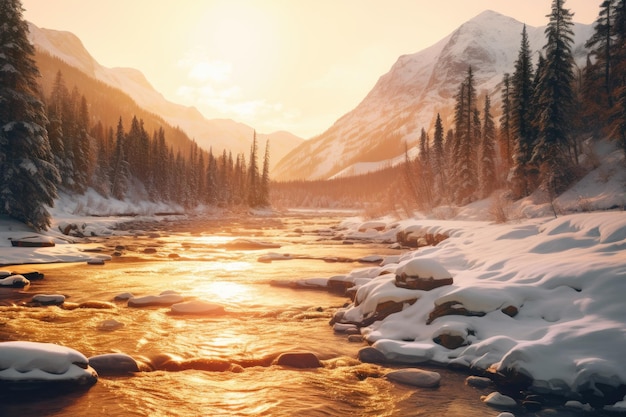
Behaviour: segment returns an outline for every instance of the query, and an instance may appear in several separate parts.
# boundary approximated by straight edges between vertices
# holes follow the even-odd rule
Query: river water
[[[28,291],[0,305],[0,340],[22,340],[55,343],[76,349],[88,357],[106,353],[121,352],[146,361],[167,356],[183,361],[216,360],[248,364],[241,372],[197,370],[141,372],[127,376],[102,376],[89,391],[50,397],[0,402],[0,416],[363,416],[497,416],[499,411],[484,405],[479,396],[491,392],[465,386],[465,375],[437,368],[442,375],[441,387],[434,389],[419,389],[390,382],[381,376],[391,368],[357,362],[357,351],[366,344],[349,342],[345,335],[335,335],[328,323],[334,312],[346,302],[347,298],[322,291],[300,290],[271,286],[270,281],[332,276],[368,266],[357,262],[329,262],[318,259],[296,259],[262,263],[257,259],[268,252],[315,258],[340,257],[354,259],[369,255],[398,254],[385,244],[362,243],[350,245],[324,238],[324,231],[340,222],[337,216],[293,216],[238,220],[201,220],[156,225],[158,230],[136,231],[130,236],[110,238],[84,247],[100,248],[104,254],[121,253],[104,265],[68,264],[4,267],[22,272],[35,269],[45,272],[45,280],[34,281]],[[224,304],[226,315],[197,317],[171,315],[169,307],[129,307],[123,302],[114,302],[113,308],[81,308],[70,310],[57,307],[24,307],[19,299],[28,300],[35,294],[64,294],[69,304],[96,301],[112,302],[115,296],[128,291],[136,296],[155,295],[168,290],[174,290],[188,297]],[[323,368],[301,370],[272,365],[265,360],[295,349],[313,352],[322,360]],[[274,243],[281,248],[255,250],[226,249],[225,245],[240,237]],[[102,323],[113,319],[123,325],[115,330],[103,330]],[[564,412],[550,415],[580,415]]]

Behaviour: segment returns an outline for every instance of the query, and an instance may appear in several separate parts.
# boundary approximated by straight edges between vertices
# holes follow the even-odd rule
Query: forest
[[[419,137],[417,157],[412,158],[405,150],[405,161],[399,175],[404,181],[388,182],[389,186],[403,187],[405,197],[397,199],[395,208],[429,211],[438,206],[461,206],[489,196],[497,190],[513,201],[528,196],[539,189],[552,200],[599,163],[591,153],[590,141],[611,138],[626,152],[626,0],[605,0],[601,4],[593,35],[584,45],[590,50],[585,68],[577,72],[571,48],[573,43],[572,14],[564,6],[565,0],[553,0],[546,33],[546,43],[534,66],[525,27],[520,35],[520,46],[513,73],[504,75],[501,85],[501,109],[495,113],[489,96],[478,97],[473,69],[468,67],[464,81],[458,86],[455,101],[453,126],[445,127],[440,114],[436,115],[432,135],[423,128]],[[395,207],[391,202],[380,200],[380,190],[374,187],[371,174],[353,179],[347,193],[362,205],[365,200],[359,190],[383,207]],[[336,190],[344,188],[342,180],[331,180],[324,189],[318,182],[298,182],[299,191],[293,195],[291,203],[299,204],[306,189],[312,195],[319,195],[317,201],[332,200]],[[286,206],[289,196],[282,192],[280,196]],[[493,113],[501,114],[496,124]],[[308,201],[315,201],[310,195]]]
[[[175,204],[187,209],[201,205],[258,207],[269,205],[269,143],[266,144],[262,163],[255,131],[248,159],[244,154],[233,155],[225,150],[217,155],[200,148],[178,128],[173,128],[152,115],[137,111],[150,119],[153,130],[149,131],[143,119],[130,112],[139,110],[124,94],[93,80],[85,81],[86,76],[70,71],[75,84],[68,88],[65,76],[60,70],[54,75],[47,95],[42,85],[34,48],[28,39],[28,26],[22,15],[20,0],[11,0],[0,8],[0,20],[8,24],[0,26],[0,97],[3,102],[0,111],[0,213],[24,222],[37,230],[46,229],[51,224],[48,208],[53,206],[59,190],[71,193],[84,193],[89,187],[106,197],[125,199],[132,195],[136,198]],[[39,53],[39,59],[48,61],[56,59]],[[90,90],[85,94],[77,85],[81,84]]]
[[[520,48],[513,73],[503,75],[499,124],[494,120],[490,97],[478,97],[472,67],[468,67],[464,81],[457,88],[453,125],[446,128],[438,114],[432,135],[422,128],[417,157],[411,159],[407,148],[404,165],[361,176],[333,180],[271,183],[269,173],[269,142],[265,146],[262,164],[255,132],[249,156],[201,149],[182,132],[120,98],[110,99],[124,94],[96,81],[85,82],[85,76],[65,65],[74,84],[69,88],[63,71],[45,75],[48,85],[42,86],[34,48],[29,42],[20,0],[10,0],[0,10],[0,21],[10,23],[0,27],[0,198],[0,215],[8,215],[41,230],[50,226],[49,208],[60,190],[80,194],[90,187],[106,197],[123,199],[133,192],[133,196],[192,208],[201,205],[228,207],[239,206],[261,206],[358,207],[382,210],[412,209],[429,210],[442,205],[465,205],[503,189],[511,200],[522,198],[540,189],[554,198],[589,170],[588,139],[612,138],[626,152],[626,0],[603,0],[592,36],[585,45],[590,51],[585,69],[576,72],[572,50],[572,14],[564,6],[565,0],[553,0],[546,32],[546,44],[534,66],[525,27],[521,34]],[[39,62],[56,58],[37,53]]]

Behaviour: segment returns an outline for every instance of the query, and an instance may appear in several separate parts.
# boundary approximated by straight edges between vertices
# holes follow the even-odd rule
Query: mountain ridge
[[[39,49],[61,60],[91,77],[127,94],[142,108],[157,115],[174,127],[180,128],[202,148],[221,154],[223,150],[235,154],[242,153],[247,156],[252,143],[254,128],[242,123],[229,119],[207,119],[194,107],[186,106],[170,102],[152,86],[143,73],[137,69],[125,67],[108,68],[101,65],[92,57],[78,37],[71,32],[40,28],[29,22],[30,41]],[[287,132],[278,131],[265,134],[258,134],[256,139],[270,140],[271,154],[270,163],[272,167],[287,153],[304,140]]]
[[[431,130],[437,113],[441,114],[446,131],[450,127],[453,117],[454,97],[471,64],[479,96],[489,93],[492,98],[492,109],[499,109],[500,97],[498,88],[505,72],[512,73],[519,49],[523,23],[488,9],[464,23],[441,40],[418,52],[400,56],[387,73],[380,77],[372,89],[354,109],[339,118],[330,128],[291,151],[274,169],[274,178],[281,180],[330,178],[342,172],[350,172],[352,163],[379,162],[384,167],[404,152],[405,144],[411,146],[417,143],[421,129]],[[574,24],[575,33],[573,51],[578,64],[582,66],[586,59],[586,51],[583,46],[591,34],[592,25]],[[527,26],[531,51],[540,51],[545,44],[544,27]],[[374,147],[378,152],[363,153],[369,147]]]

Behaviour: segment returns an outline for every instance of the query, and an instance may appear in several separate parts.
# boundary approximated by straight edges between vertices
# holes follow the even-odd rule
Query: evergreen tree
[[[615,23],[613,27],[613,35],[614,39],[613,54],[613,75],[612,79],[614,85],[615,103],[609,114],[609,136],[616,140],[626,153],[626,0],[615,0]]]
[[[437,190],[439,198],[443,195],[445,188],[446,180],[445,163],[444,138],[444,130],[442,121],[439,112],[436,119],[433,141],[433,168],[437,181]]]
[[[477,145],[479,138],[475,138],[477,113],[476,104],[476,93],[472,68],[469,66],[466,78],[461,84],[457,98],[455,117],[455,135],[456,145],[454,151],[454,159],[456,163],[455,176],[455,200],[457,204],[464,205],[474,200],[474,194],[477,189],[478,184],[476,167]]]
[[[586,67],[586,81],[588,85],[593,87],[588,89],[585,99],[590,102],[596,104],[602,109],[610,109],[613,105],[613,61],[614,57],[612,51],[614,26],[614,9],[613,4],[614,0],[604,0],[600,6],[600,11],[597,19],[594,25],[594,32],[589,40],[585,43],[585,47],[591,50],[590,54],[596,58],[594,64],[589,60]],[[601,118],[606,119],[606,111],[596,114]]]
[[[511,106],[511,112],[510,127],[514,145],[513,164],[509,180],[509,186],[515,198],[526,197],[531,191],[528,174],[531,168],[530,166],[535,138],[532,109],[534,93],[533,84],[534,78],[531,55],[525,24],[522,33],[522,38],[518,57],[515,63],[515,70],[511,80],[510,102]]]
[[[505,72],[503,79],[503,86],[501,92],[502,98],[499,137],[499,147],[503,172],[508,172],[513,162],[512,157],[513,151],[511,121],[512,115],[511,92],[511,83],[509,74]]]
[[[537,108],[541,109],[538,120],[539,124],[538,140],[533,149],[532,161],[541,167],[541,184],[552,196],[564,190],[571,180],[570,175],[572,171],[571,167],[573,161],[568,156],[570,135],[571,117],[575,99],[572,85],[574,78],[573,68],[574,60],[571,49],[573,41],[572,20],[572,15],[569,10],[564,8],[565,0],[553,0],[549,23],[545,31],[547,38],[547,42],[544,48],[546,53],[545,60],[545,69],[540,75],[538,100],[536,104]]]
[[[23,222],[38,230],[47,229],[50,225],[50,215],[46,206],[53,206],[60,177],[55,165],[46,129],[47,120],[44,107],[37,88],[38,69],[34,60],[34,48],[28,40],[28,26],[22,15],[22,6],[20,0],[3,0],[0,4],[0,212]]]
[[[111,164],[111,170],[110,174],[111,182],[111,193],[113,197],[121,200],[125,198],[128,189],[130,178],[129,165],[125,157],[124,148],[125,133],[123,127],[122,119],[120,116],[116,132],[116,143],[115,150]]]
[[[270,178],[269,174],[270,156],[269,139],[266,142],[262,173],[260,187],[260,200],[259,202],[261,206],[270,206]]]
[[[487,94],[485,100],[482,135],[482,141],[480,149],[480,188],[483,198],[488,196],[496,189],[497,183],[495,160],[495,134],[496,130],[490,107],[490,98]]]
[[[253,142],[251,146],[250,159],[249,163],[248,176],[248,203],[250,207],[255,207],[259,205],[259,179],[258,154],[258,148],[257,144],[256,131],[254,131]]]

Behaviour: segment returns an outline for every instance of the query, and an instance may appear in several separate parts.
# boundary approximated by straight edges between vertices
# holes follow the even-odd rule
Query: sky
[[[322,133],[343,115],[354,109],[401,55],[418,52],[432,45],[484,10],[492,10],[514,18],[531,26],[547,25],[552,0],[448,0],[435,2],[427,0],[179,0],[175,2],[147,0],[22,0],[25,18],[39,27],[72,32],[79,37],[92,56],[105,67],[131,67],[142,71],[150,83],[170,101],[196,107],[208,118],[227,118],[248,124],[263,133],[285,130],[307,139]],[[574,21],[589,24],[595,22],[601,0],[566,0],[565,4],[574,14]]]

